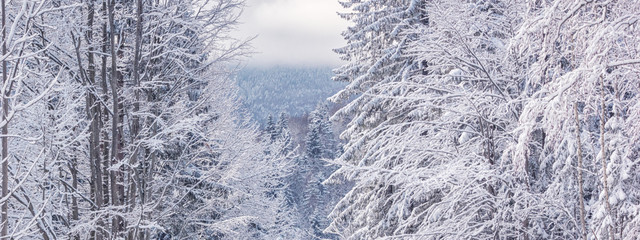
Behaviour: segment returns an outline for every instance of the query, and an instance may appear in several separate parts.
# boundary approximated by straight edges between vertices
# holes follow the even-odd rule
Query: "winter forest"
[[[340,46],[313,54],[335,56],[337,65],[256,67],[246,63],[261,50],[256,48],[262,36],[290,37],[286,33],[258,34],[243,38],[236,35],[251,4],[279,4],[292,0],[0,0],[1,28],[0,148],[1,152],[0,239],[163,239],[496,239],[530,240],[537,239],[640,240],[640,3],[635,0],[346,0],[298,1],[298,8],[327,13],[346,23],[344,27],[323,20],[341,41]],[[297,14],[299,21],[275,24],[296,26],[312,21],[314,15]],[[297,63],[302,54],[291,44],[283,55]],[[334,11],[309,5],[327,1],[338,6]],[[314,39],[294,42],[317,44],[329,41]],[[271,6],[271,18],[282,16]]]

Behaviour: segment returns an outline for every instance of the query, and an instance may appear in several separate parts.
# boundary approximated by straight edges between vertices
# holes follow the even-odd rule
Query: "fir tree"
[[[305,223],[314,237],[325,238],[335,238],[336,236],[324,234],[322,230],[328,226],[327,216],[330,211],[332,201],[339,197],[341,188],[338,186],[332,186],[333,191],[327,192],[326,187],[322,184],[335,169],[334,167],[328,165],[328,161],[332,161],[337,151],[335,136],[333,134],[331,123],[328,118],[328,108],[326,103],[322,103],[317,105],[316,109],[309,114],[309,131],[305,139],[306,148],[301,163],[299,174],[301,175],[299,179],[302,183],[302,194],[299,208],[304,218]]]
[[[278,138],[276,122],[271,114],[268,115],[265,131],[266,135],[267,133],[268,139],[272,142],[273,142]]]

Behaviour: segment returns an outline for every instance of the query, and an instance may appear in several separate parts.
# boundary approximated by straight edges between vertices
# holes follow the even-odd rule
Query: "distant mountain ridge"
[[[261,68],[253,68],[249,67],[242,70],[238,73],[237,78],[238,85],[240,89],[240,95],[245,106],[257,122],[264,124],[269,114],[276,116],[281,112],[284,112],[291,116],[298,116],[312,111],[319,102],[323,101],[344,87],[344,83],[332,81],[332,67],[289,67],[277,66],[279,67]]]

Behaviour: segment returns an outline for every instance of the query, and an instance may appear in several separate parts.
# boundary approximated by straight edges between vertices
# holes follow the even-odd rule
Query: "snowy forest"
[[[244,67],[255,39],[234,36],[247,3],[243,0],[0,0],[1,22],[0,154],[1,158],[0,239],[163,239],[496,239],[531,240],[535,239],[640,240],[640,3],[635,0],[322,0],[339,2],[338,16],[350,24],[340,32],[345,44],[333,50],[342,63],[326,75],[326,66],[261,70]]]
[[[275,66],[277,67],[248,68],[244,68],[239,71],[236,78],[239,91],[239,97],[242,99],[243,105],[255,120],[262,124],[264,124],[269,115],[284,112],[291,116],[300,116],[313,111],[318,104],[345,86],[344,82],[331,81],[332,73],[332,68],[328,67],[307,68],[299,67],[291,67]]]

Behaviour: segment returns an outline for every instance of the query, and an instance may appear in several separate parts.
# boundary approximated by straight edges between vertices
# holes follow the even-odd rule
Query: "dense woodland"
[[[243,5],[242,0],[198,1],[182,0],[160,1],[78,1],[21,1],[2,1],[2,153],[2,239],[220,239],[273,238],[287,235],[292,226],[281,186],[291,165],[289,155],[262,140],[261,132],[239,113],[235,86],[231,76],[238,57],[246,53],[246,43],[229,38]]]
[[[355,182],[355,186],[335,207],[330,216],[332,222],[328,230],[348,239],[636,239],[640,236],[640,105],[640,3],[632,0],[609,1],[591,0],[479,0],[463,1],[441,0],[349,0],[341,2],[347,10],[340,15],[354,24],[343,33],[348,45],[336,50],[348,63],[337,69],[334,79],[349,82],[348,86],[331,98],[336,102],[358,94],[356,99],[333,116],[334,120],[346,119],[351,122],[341,136],[345,141],[344,153],[335,160],[342,167],[330,178],[337,181],[345,179]]]
[[[250,113],[254,120],[264,126],[269,115],[277,116],[280,113],[284,112],[291,117],[300,117],[313,111],[318,103],[323,101],[344,87],[344,83],[330,80],[332,75],[332,67],[290,67],[280,66],[270,67],[264,66],[262,67],[247,67],[240,70],[236,76],[240,97],[243,103],[243,107]]]
[[[1,0],[2,87],[0,93],[1,196],[0,239],[524,239],[639,239],[640,227],[640,3],[632,0],[343,0],[340,16],[352,23],[343,33],[348,45],[335,50],[346,64],[334,70],[333,79],[343,84],[328,104],[322,101],[304,119],[305,130],[292,137],[289,120],[300,118],[273,111],[262,128],[251,120],[238,97],[237,67],[249,51],[249,43],[231,38],[244,4],[242,0],[85,0]],[[343,106],[333,115],[331,106]]]

